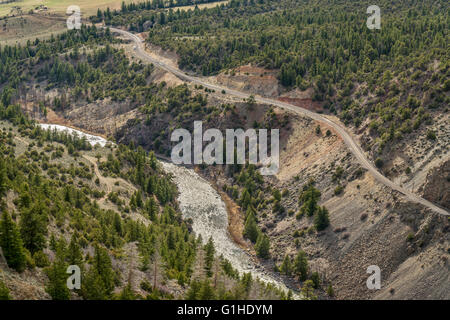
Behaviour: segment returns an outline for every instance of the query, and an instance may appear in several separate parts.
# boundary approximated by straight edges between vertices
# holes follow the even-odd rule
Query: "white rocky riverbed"
[[[205,243],[211,236],[214,242],[216,251],[218,255],[223,255],[239,273],[250,272],[253,278],[257,278],[266,283],[271,283],[287,292],[288,289],[280,279],[276,279],[273,275],[264,270],[254,259],[241,248],[231,240],[228,231],[228,216],[225,204],[215,189],[204,179],[197,174],[194,170],[163,161],[161,161],[164,169],[167,173],[171,173],[178,188],[179,194],[178,199],[181,211],[185,219],[191,218],[193,222],[193,230],[196,235],[200,235]],[[61,125],[49,124],[38,124],[44,129],[63,131],[83,137],[84,136],[92,146],[98,144],[104,147],[108,141],[102,137],[88,134],[78,130]],[[299,299],[298,295],[294,293],[294,298]]]
[[[70,134],[76,135],[81,138],[82,137],[86,137],[87,141],[94,147],[97,143],[98,144],[103,147],[105,146],[108,141],[105,138],[85,133],[81,131],[67,127],[62,125],[50,124],[39,124],[40,127],[46,130],[50,129],[51,130],[64,131],[69,133]]]
[[[286,291],[288,290],[284,283],[267,272],[248,254],[236,244],[231,239],[228,232],[228,216],[225,204],[216,190],[210,184],[191,169],[182,166],[178,166],[164,161],[162,164],[165,171],[169,173],[173,174],[173,179],[177,186],[179,193],[178,200],[182,214],[185,219],[191,218],[193,222],[192,227],[196,235],[201,235],[202,239],[205,244],[211,236],[214,242],[217,254],[222,255],[231,262],[232,266],[241,273],[250,272],[253,278],[258,278],[267,283],[271,283]],[[295,293],[293,298],[299,298]]]

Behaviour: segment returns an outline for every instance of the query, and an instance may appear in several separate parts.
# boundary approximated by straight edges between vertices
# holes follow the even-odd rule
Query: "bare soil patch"
[[[224,85],[231,88],[258,94],[265,96],[274,97],[278,96],[280,92],[280,88],[278,82],[276,70],[268,70],[263,68],[250,65],[244,65],[212,77],[209,77],[209,81]]]
[[[323,110],[321,103],[308,98],[302,99],[298,98],[280,97],[279,96],[278,100],[309,110],[315,112],[322,112]]]

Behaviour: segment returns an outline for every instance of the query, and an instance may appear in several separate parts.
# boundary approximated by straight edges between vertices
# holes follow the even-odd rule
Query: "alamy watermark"
[[[67,268],[66,273],[71,275],[67,278],[66,284],[68,289],[71,290],[77,289],[77,290],[81,288],[81,271],[79,266],[75,265],[71,265]]]
[[[368,278],[366,282],[366,285],[369,290],[377,290],[381,289],[381,269],[376,265],[371,265],[367,268],[366,273],[371,274]]]
[[[246,164],[246,142],[248,138],[248,163],[262,166],[259,170],[262,175],[273,175],[279,172],[279,129],[270,129],[270,157],[268,154],[268,129],[259,129],[257,134],[256,129],[248,129],[245,131],[241,129],[226,129],[226,137],[225,142],[221,131],[217,129],[208,129],[203,134],[202,121],[195,121],[194,125],[193,142],[191,133],[185,129],[177,129],[172,132],[171,139],[172,142],[180,142],[172,148],[171,159],[174,164],[192,164],[192,148],[193,150],[193,164],[224,164],[225,158],[225,164]],[[203,142],[210,142],[203,148]],[[224,145],[226,154],[224,158]]]
[[[81,11],[80,7],[75,5],[72,5],[67,8],[66,13],[66,14],[70,15],[66,21],[67,27],[70,30],[77,29],[77,30],[81,29]]]
[[[381,29],[381,9],[376,5],[372,5],[368,7],[366,12],[367,14],[371,14],[372,15],[368,17],[366,22],[367,28],[372,29],[370,30],[377,29]]]

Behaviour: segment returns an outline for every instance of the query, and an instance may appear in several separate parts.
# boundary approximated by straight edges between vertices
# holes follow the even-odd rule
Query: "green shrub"
[[[383,167],[384,163],[382,159],[379,157],[377,159],[376,157],[375,164],[377,168],[379,168]]]
[[[34,253],[33,258],[35,262],[36,266],[41,268],[46,267],[50,265],[50,262],[46,254],[42,251],[38,251]]]
[[[339,185],[334,189],[334,193],[335,195],[339,195],[343,192],[344,188],[342,185]]]
[[[408,242],[412,242],[414,239],[414,234],[413,233],[409,233],[407,236],[407,240]]]
[[[434,141],[437,138],[435,132],[431,130],[428,130],[427,133],[427,139],[432,140]]]
[[[0,300],[10,300],[11,298],[10,293],[9,295],[9,290],[3,282],[3,281],[0,280]]]

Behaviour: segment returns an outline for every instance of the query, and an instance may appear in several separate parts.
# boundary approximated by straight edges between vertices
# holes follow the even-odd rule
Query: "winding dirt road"
[[[255,98],[256,102],[273,105],[293,112],[299,114],[304,115],[320,122],[325,123],[333,127],[357,159],[359,163],[373,175],[377,181],[401,193],[410,201],[421,204],[441,215],[450,215],[446,210],[436,205],[414,193],[396,184],[381,174],[371,162],[367,159],[362,150],[351,135],[343,125],[332,120],[323,115],[315,113],[309,110],[273,99],[261,97],[256,95]],[[219,91],[225,90],[227,95],[245,99],[249,97],[249,94],[222,86],[210,83],[201,78],[189,75],[180,70],[155,59],[148,54],[145,50],[144,41],[136,35],[127,31],[110,27],[110,31],[118,33],[134,42],[135,46],[133,51],[136,57],[142,60],[153,64],[175,75],[185,81],[195,83],[214,90]]]

